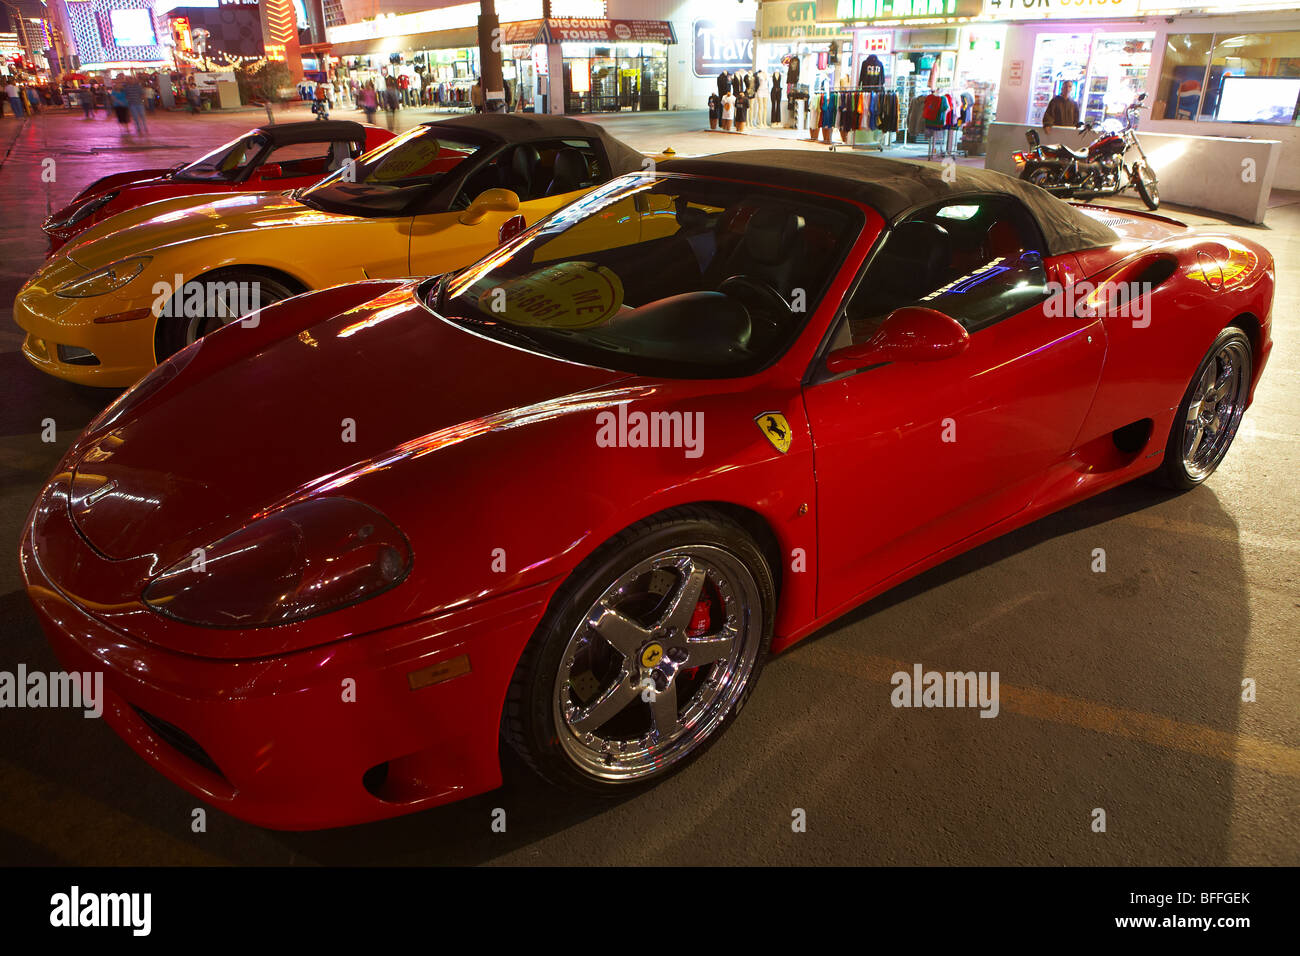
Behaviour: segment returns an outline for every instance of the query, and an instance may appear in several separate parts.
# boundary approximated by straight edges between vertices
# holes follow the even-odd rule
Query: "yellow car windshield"
[[[482,144],[470,141],[461,134],[442,130],[433,125],[421,125],[361,156],[354,164],[347,164],[326,179],[298,194],[298,200],[313,207],[356,215],[401,215],[416,197],[427,194],[428,189],[462,166],[483,148]]]

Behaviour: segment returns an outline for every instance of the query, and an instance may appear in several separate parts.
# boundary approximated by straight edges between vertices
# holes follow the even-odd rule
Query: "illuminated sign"
[[[1006,20],[1072,19],[1135,17],[1140,15],[1142,0],[983,0],[983,14],[990,18]]]
[[[980,14],[980,0],[820,0],[818,7],[819,19],[854,22],[882,20],[891,21],[925,19],[940,19],[956,17],[974,17]]]
[[[743,20],[716,21],[712,20],[697,20],[694,24],[694,72],[696,76],[714,76],[723,71],[735,71],[753,68],[753,21]]]

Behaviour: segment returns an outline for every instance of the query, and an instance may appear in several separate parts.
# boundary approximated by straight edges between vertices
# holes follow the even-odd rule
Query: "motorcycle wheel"
[[[1028,169],[1022,174],[1021,178],[1025,181],[1037,186],[1044,188],[1054,184],[1054,178],[1051,170],[1041,167],[1038,168]]]
[[[1154,171],[1148,166],[1142,163],[1137,163],[1134,167],[1133,183],[1139,196],[1150,211],[1156,210],[1159,206],[1160,200],[1157,181]]]

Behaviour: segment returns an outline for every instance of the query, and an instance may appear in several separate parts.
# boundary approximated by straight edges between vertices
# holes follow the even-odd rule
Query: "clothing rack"
[[[871,131],[881,134],[876,141],[870,143],[846,142],[834,143],[828,137],[823,140],[830,144],[832,149],[842,146],[850,146],[855,149],[885,149],[899,129],[901,102],[893,90],[881,85],[871,86],[841,86],[819,89],[810,93],[808,126],[811,138],[816,139],[818,130],[840,130],[842,137],[849,132]]]

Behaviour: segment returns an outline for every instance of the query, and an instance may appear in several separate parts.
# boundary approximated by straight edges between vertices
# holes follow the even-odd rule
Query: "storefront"
[[[1300,32],[1293,13],[1282,13],[1285,4],[1254,0],[1216,6],[1198,5],[1194,13],[1179,15],[1180,4],[1162,0],[1107,0],[1103,3],[1021,7],[1024,0],[985,0],[985,13],[1008,24],[999,120],[1039,126],[1047,103],[1069,80],[1082,120],[1117,122],[1126,107],[1146,92],[1139,120],[1143,131],[1278,140],[1284,144],[1275,187],[1300,190],[1300,43]]]
[[[669,105],[668,49],[678,41],[672,23],[656,20],[629,20],[575,17],[504,24],[503,41],[514,52],[516,73],[526,81],[530,77],[538,94],[549,99],[552,92],[548,47],[560,47],[565,114],[602,112],[667,110]],[[558,84],[553,91],[559,95]]]
[[[667,21],[587,17],[519,18],[521,12],[541,13],[541,3],[515,0],[497,4],[501,19],[503,72],[513,109],[559,111],[551,101],[552,70],[561,75],[554,87],[566,114],[626,110],[662,110],[668,108],[668,48],[677,41],[674,29]],[[391,75],[401,82],[407,102],[455,108],[471,108],[471,89],[481,73],[477,32],[478,3],[461,5],[331,27],[328,33],[341,81],[375,82],[380,88]],[[604,2],[566,3],[563,8],[604,12]]]

